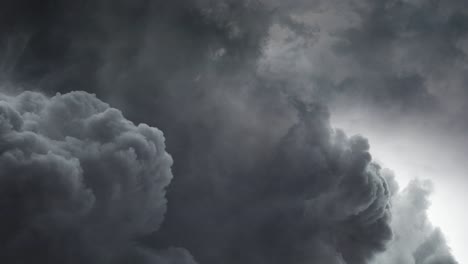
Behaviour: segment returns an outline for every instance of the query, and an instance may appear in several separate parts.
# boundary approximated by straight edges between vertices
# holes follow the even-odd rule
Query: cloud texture
[[[192,0],[46,1],[40,4],[27,0],[0,3],[2,58],[2,81],[23,89],[38,90],[45,94],[25,92],[17,96],[3,96],[2,148],[5,177],[5,211],[13,214],[0,237],[8,249],[1,253],[13,263],[29,262],[29,258],[47,263],[192,263],[194,259],[203,264],[220,263],[374,263],[376,254],[386,251],[382,261],[389,261],[404,248],[404,264],[453,263],[441,234],[428,228],[419,232],[410,248],[400,244],[399,234],[413,235],[400,229],[399,220],[428,209],[415,201],[428,198],[411,199],[422,190],[414,184],[400,198],[393,183],[372,160],[367,140],[360,136],[347,137],[341,130],[332,129],[326,104],[351,109],[362,104],[379,113],[418,113],[438,108],[439,98],[427,88],[426,68],[417,63],[429,53],[440,54],[434,34],[448,37],[452,41],[440,43],[449,55],[459,52],[456,45],[463,35],[464,15],[453,15],[458,31],[451,34],[444,10],[452,15],[453,5],[433,7],[441,17],[437,20],[421,11],[430,1],[312,1]],[[91,92],[123,110],[130,121],[150,124],[164,131],[169,151],[174,158],[174,179],[171,184],[171,159],[165,151],[162,132],[145,125],[135,126],[118,111],[85,92],[66,93],[75,90]],[[412,53],[421,42],[428,45],[414,59],[416,66],[401,69],[398,54]],[[415,210],[404,211],[405,206],[414,206]],[[442,254],[430,255],[434,248]],[[414,215],[413,222],[424,221]],[[57,92],[65,94],[49,97]]]
[[[242,141],[236,142],[237,148],[220,150],[208,163],[197,162],[195,168],[205,168],[200,171],[195,169],[179,176],[171,187],[169,197],[171,206],[162,229],[155,236],[158,241],[187,247],[201,263],[216,263],[221,261],[229,263],[307,263],[311,261],[330,263],[366,263],[375,253],[385,249],[385,244],[392,236],[389,224],[389,202],[390,194],[388,187],[377,166],[372,164],[367,141],[360,137],[347,138],[341,131],[334,131],[329,127],[327,111],[316,105],[302,105],[300,118],[274,145],[271,150],[254,156],[237,150],[243,148]]]
[[[136,126],[122,116],[121,112],[98,100],[94,95],[78,92],[48,98],[38,93],[24,92],[16,96],[2,95],[0,99],[1,137],[0,174],[1,188],[0,193],[2,218],[0,242],[2,246],[0,254],[6,263],[116,263],[128,254],[137,254],[140,249],[133,239],[157,230],[162,222],[166,208],[165,189],[172,177],[171,170],[172,159],[165,151],[164,137],[161,131],[143,124]],[[165,258],[156,254],[153,258]]]
[[[413,180],[405,189],[397,193],[398,186],[394,185],[394,194],[392,198],[392,229],[394,233],[394,239],[389,243],[386,251],[378,256],[373,263],[378,264],[402,263],[409,264],[434,264],[438,263],[449,264],[453,264],[457,263],[450,251],[446,243],[444,236],[439,228],[433,227],[428,218],[427,213],[430,204],[428,196],[432,193],[433,187],[430,181]],[[386,177],[389,182],[393,181],[393,175],[386,170]]]

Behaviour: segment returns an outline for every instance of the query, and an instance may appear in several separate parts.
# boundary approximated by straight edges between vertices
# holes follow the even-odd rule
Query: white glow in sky
[[[436,226],[440,227],[446,238],[454,256],[460,264],[468,263],[468,252],[464,249],[468,242],[468,214],[466,210],[465,192],[468,188],[468,182],[466,172],[468,172],[468,150],[462,145],[458,145],[450,138],[443,138],[430,131],[416,131],[410,128],[389,129],[371,122],[363,122],[338,116],[332,119],[332,123],[335,127],[343,129],[348,135],[361,134],[369,139],[373,158],[394,172],[401,189],[405,187],[410,180],[415,178],[424,179],[429,179],[433,182],[435,192],[430,196],[431,206],[428,213],[430,221]]]

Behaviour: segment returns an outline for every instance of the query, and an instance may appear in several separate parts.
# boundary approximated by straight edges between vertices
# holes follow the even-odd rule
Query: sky
[[[0,2],[0,215],[0,262],[10,264],[30,263],[189,264],[233,263],[428,264],[467,264],[468,215],[463,208],[467,188],[468,124],[465,114],[468,110],[468,9],[462,0],[326,0],[131,0],[45,0],[8,0]]]

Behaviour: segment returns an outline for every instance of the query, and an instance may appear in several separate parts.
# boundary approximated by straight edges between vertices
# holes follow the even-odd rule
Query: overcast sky
[[[200,263],[243,263],[436,264],[467,263],[468,214],[464,210],[464,198],[468,185],[467,167],[468,149],[468,8],[463,0],[329,0],[171,0],[84,0],[6,1],[0,3],[0,214],[0,257],[3,263]]]

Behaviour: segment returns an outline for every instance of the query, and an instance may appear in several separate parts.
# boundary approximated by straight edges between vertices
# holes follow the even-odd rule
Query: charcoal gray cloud
[[[48,98],[39,93],[25,92],[15,96],[2,95],[0,99],[1,135],[0,175],[1,187],[0,195],[2,201],[0,209],[4,217],[1,222],[0,255],[3,263],[120,263],[128,255],[141,256],[141,263],[148,263],[152,259],[161,259],[155,263],[172,263],[171,259],[187,260],[179,263],[193,263],[190,258],[184,257],[185,251],[172,249],[169,255],[144,253],[144,247],[140,247],[134,238],[148,234],[158,229],[164,217],[166,209],[165,189],[172,178],[171,169],[172,159],[165,151],[164,137],[161,131],[143,124],[136,126],[122,116],[121,112],[110,107],[93,96],[84,92],[76,92]],[[130,263],[139,263],[135,257]]]
[[[307,25],[319,28],[314,45],[307,47],[299,40],[296,32],[281,33],[276,36],[264,67],[270,70],[265,73],[294,87],[299,86],[300,92],[304,93],[302,86],[307,85],[306,92],[327,102],[334,108],[343,111],[350,108],[364,108],[382,118],[395,117],[402,119],[402,114],[415,119],[443,119],[440,125],[452,126],[463,131],[467,128],[465,122],[460,120],[460,116],[466,111],[466,85],[468,25],[468,15],[463,1],[400,0],[370,1],[322,1],[316,10],[298,18]],[[290,36],[284,40],[284,35]]]
[[[251,1],[247,0],[109,1],[46,1],[40,4],[33,1],[5,1],[0,4],[1,30],[2,81],[16,89],[39,90],[49,95],[77,90],[92,92],[122,110],[130,121],[147,123],[164,131],[168,150],[174,158],[173,173],[175,177],[167,189],[168,210],[165,216],[165,189],[169,180],[154,183],[156,197],[148,197],[144,190],[146,184],[132,187],[134,196],[124,197],[119,205],[112,205],[115,180],[131,184],[136,172],[126,167],[121,179],[107,178],[130,161],[115,163],[105,157],[109,167],[91,163],[89,171],[106,170],[90,179],[106,202],[90,216],[92,228],[95,220],[103,226],[98,234],[116,242],[123,255],[104,255],[112,261],[155,263],[167,261],[171,263],[192,262],[191,254],[200,263],[373,263],[375,254],[386,251],[395,227],[391,215],[393,200],[389,183],[371,157],[367,141],[361,136],[348,137],[331,127],[325,103],[333,107],[344,100],[343,108],[364,103],[370,105],[372,110],[395,113],[410,112],[424,113],[439,107],[440,98],[427,87],[430,82],[421,71],[429,70],[420,62],[428,54],[439,54],[438,42],[449,58],[458,58],[462,52],[456,45],[464,35],[464,15],[456,13],[447,20],[444,13],[435,20],[424,11],[429,2],[389,1],[349,1],[342,5],[335,1]],[[65,146],[71,138],[84,135],[106,142],[115,133],[122,133],[121,127],[101,127],[98,121],[90,131],[81,131],[81,125],[64,123],[63,109],[59,107],[50,113],[59,116],[43,125],[47,136]],[[350,17],[358,16],[360,22],[328,33],[331,40],[322,37],[322,24],[306,20],[307,16],[320,16],[336,9],[339,16],[343,6]],[[413,53],[417,66],[401,69],[399,64],[390,64],[393,46],[405,52],[416,50],[424,54]],[[433,241],[411,249],[411,255],[421,263],[433,261],[424,249],[433,247],[432,243],[444,244],[440,235],[434,235]],[[318,71],[307,63],[294,65],[297,58],[309,59],[308,49],[318,48],[318,53],[328,55]],[[82,245],[70,245],[70,255],[77,254],[73,246],[88,253],[87,245],[108,252],[116,252],[114,245],[96,245],[87,241],[85,236]],[[277,43],[276,35],[288,45],[293,42],[285,58],[269,52]],[[45,249],[54,248],[54,238],[44,237]],[[117,110],[103,110],[112,118],[123,119]],[[451,14],[456,5],[440,3],[441,8]],[[161,156],[143,156],[148,167]],[[78,224],[74,219],[59,221],[67,228]],[[109,232],[114,220],[124,234]],[[448,38],[450,43],[430,41],[438,36]],[[89,95],[68,94],[52,98],[85,97]],[[19,243],[17,251],[37,248]],[[149,220],[145,206],[150,206],[155,214]],[[82,102],[85,113],[95,105]],[[69,153],[59,148],[66,155],[79,155],[83,149]],[[121,246],[129,241],[136,243],[141,247]],[[413,47],[422,43],[427,45],[423,50]],[[64,234],[59,224],[54,234]],[[136,152],[145,145],[138,141]],[[401,17],[401,26],[392,17]],[[460,26],[451,34],[452,25]],[[102,215],[109,205],[109,215]],[[152,177],[161,175],[151,170]],[[60,263],[70,263],[62,258]]]
[[[213,150],[204,145],[203,151],[216,151],[210,155],[210,162],[203,163],[204,157],[197,157],[191,170],[179,175],[169,193],[170,208],[162,229],[155,236],[156,242],[183,245],[191,251],[200,263],[215,263],[221,261],[229,263],[281,263],[285,262],[304,263],[315,261],[331,263],[366,263],[375,253],[385,249],[385,243],[392,235],[389,225],[389,190],[379,168],[371,164],[367,141],[360,137],[347,138],[340,130],[333,132],[329,126],[327,114],[321,106],[305,106],[298,121],[267,151],[254,155],[238,151],[244,148],[241,141],[234,141],[232,146],[228,143]]]
[[[343,32],[341,41],[336,46],[337,52],[342,53],[346,56],[351,56],[360,67],[365,67],[366,72],[371,75],[379,75],[377,80],[385,84],[374,82],[367,86],[365,82],[361,86],[368,87],[368,93],[381,97],[380,102],[390,101],[401,105],[403,112],[409,107],[425,111],[438,110],[435,106],[430,107],[428,100],[447,100],[439,94],[448,88],[431,84],[432,79],[442,79],[453,78],[450,73],[464,68],[467,54],[462,41],[468,37],[468,15],[463,8],[463,1],[368,1],[368,6],[358,11],[361,21],[359,26],[350,28]],[[404,82],[409,77],[420,81],[414,82]],[[388,80],[389,77],[401,81],[397,83]],[[465,90],[461,87],[452,87],[452,89]]]

